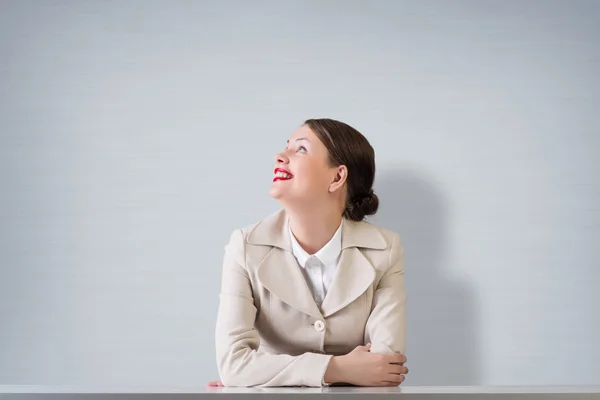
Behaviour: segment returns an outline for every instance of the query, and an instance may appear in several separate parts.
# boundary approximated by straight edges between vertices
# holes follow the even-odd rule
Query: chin
[[[271,187],[269,190],[269,195],[273,198],[277,200],[281,199],[283,197],[283,193],[282,192],[279,188],[275,187]]]
[[[293,207],[293,205],[297,203],[299,199],[295,198],[291,193],[287,193],[284,191],[278,189],[280,188],[270,188],[269,195],[280,204],[280,206],[284,208]]]

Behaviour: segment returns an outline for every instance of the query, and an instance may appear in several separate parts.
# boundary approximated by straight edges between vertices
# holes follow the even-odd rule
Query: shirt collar
[[[328,243],[316,253],[314,254],[325,266],[335,262],[341,253],[341,238],[343,219],[338,228]],[[292,232],[288,221],[288,229],[292,244],[292,252],[297,259],[300,265],[304,268],[307,261],[311,256],[298,243]]]

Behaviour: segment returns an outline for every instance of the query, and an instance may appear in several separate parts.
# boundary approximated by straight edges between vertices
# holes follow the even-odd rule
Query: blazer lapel
[[[325,318],[335,313],[348,305],[366,291],[369,286],[373,283],[375,276],[375,271],[370,263],[358,248],[354,247],[342,251],[333,281],[329,290],[321,306],[322,311]]]
[[[344,220],[342,231],[342,251],[332,284],[321,306],[322,312],[325,318],[341,310],[359,297],[372,285],[376,275],[375,271],[371,263],[364,255],[360,248],[367,248],[381,250],[387,248],[387,243],[377,228],[367,223]]]
[[[296,259],[292,253],[277,248],[273,248],[258,267],[258,277],[262,285],[273,294],[292,307],[318,319],[323,318],[315,302],[311,292],[301,271]]]
[[[266,218],[253,229],[247,236],[247,242],[252,245],[273,247],[260,264],[257,271],[257,275],[261,284],[274,295],[292,307],[306,314],[318,319],[323,318],[297,262],[292,252],[291,240],[287,226],[287,218],[285,211],[281,210]]]
[[[374,268],[360,249],[364,248],[382,250],[387,248],[387,243],[377,228],[369,223],[344,220],[342,227],[342,251],[332,284],[319,310],[306,281],[292,252],[291,240],[287,227],[287,215],[283,209],[266,218],[252,229],[247,236],[247,243],[251,245],[272,247],[260,264],[257,273],[260,283],[273,294],[292,307],[314,317],[320,319],[331,315],[342,309],[362,295],[372,284],[376,276]]]

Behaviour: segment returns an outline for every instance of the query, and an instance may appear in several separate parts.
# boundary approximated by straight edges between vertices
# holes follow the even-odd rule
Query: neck
[[[314,209],[303,211],[287,211],[290,222],[290,228],[294,236],[302,248],[311,255],[317,252],[329,242],[339,227],[342,221],[342,215],[336,210],[323,210],[320,212]]]

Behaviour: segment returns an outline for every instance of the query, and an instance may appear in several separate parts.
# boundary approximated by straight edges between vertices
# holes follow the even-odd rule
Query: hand
[[[404,374],[408,374],[408,368],[403,365],[407,360],[405,356],[401,354],[380,354],[370,353],[371,344],[364,346],[359,346],[346,355],[333,357],[325,373],[325,382],[330,383],[336,383],[340,382],[352,384],[358,386],[397,386],[405,380]]]
[[[224,385],[219,381],[212,381],[207,383],[207,387],[224,387]]]

